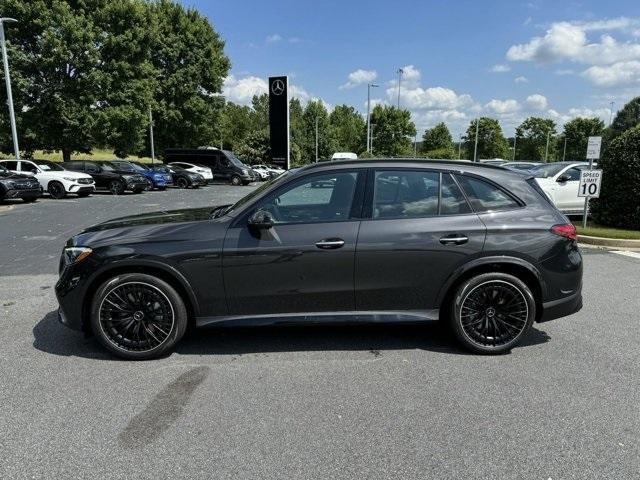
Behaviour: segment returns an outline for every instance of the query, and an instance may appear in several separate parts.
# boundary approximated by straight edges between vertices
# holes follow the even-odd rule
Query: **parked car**
[[[505,160],[501,159],[481,159],[483,160],[479,160],[479,162],[484,164],[496,166],[503,166],[507,163],[509,163]]]
[[[198,188],[201,186],[206,186],[207,182],[201,174],[193,172],[170,165],[160,165],[156,164],[152,168],[159,172],[171,175],[173,184],[179,188]]]
[[[281,169],[277,169],[263,164],[259,164],[257,165],[252,165],[253,171],[257,173],[259,177],[259,179],[264,181],[270,179],[279,175],[286,170]]]
[[[331,160],[331,161],[342,160],[353,160],[358,159],[358,157],[356,153],[348,152],[337,152],[332,155]]]
[[[96,189],[107,190],[114,194],[122,194],[126,191],[130,191],[137,194],[147,189],[150,184],[145,177],[137,173],[128,172],[120,170],[112,163],[105,161],[71,161],[62,163],[64,168],[68,170],[86,173],[94,179]]]
[[[213,180],[213,176],[210,168],[205,166],[188,163],[182,162],[174,162],[166,164],[172,168],[176,168],[200,175],[207,181],[207,183]]]
[[[477,353],[498,353],[510,350],[526,337],[534,321],[541,322],[568,315],[581,308],[582,260],[576,241],[576,228],[541,193],[536,181],[506,169],[472,163],[397,159],[372,161],[328,162],[293,170],[266,183],[232,205],[141,214],[113,220],[87,228],[67,241],[60,262],[60,277],[56,287],[61,323],[93,335],[110,351],[127,359],[147,359],[167,353],[181,338],[190,323],[200,326],[233,322],[264,324],[346,319],[365,319],[382,313],[387,320],[442,320],[450,325],[461,345]],[[311,189],[312,182],[334,179],[332,188]]]
[[[221,180],[230,182],[233,185],[246,185],[259,179],[258,174],[236,157],[234,153],[230,151],[208,148],[201,148],[197,149],[169,149],[165,150],[165,162],[172,163],[186,163],[205,166],[211,169],[212,176],[213,180]]]
[[[41,195],[42,189],[38,181],[32,176],[12,172],[0,164],[0,201],[7,199],[19,198],[28,203],[36,201]]]
[[[67,193],[75,194],[80,197],[85,197],[95,191],[95,183],[91,176],[85,174],[67,170],[60,165],[62,164],[43,160],[2,160],[0,164],[12,172],[33,176],[36,178],[43,190],[48,192],[52,198],[59,199],[66,197]]]
[[[119,170],[144,176],[150,183],[150,187],[160,190],[164,190],[173,183],[172,178],[170,174],[156,171],[141,163],[122,160],[115,160],[110,163],[116,166]]]
[[[281,174],[285,172],[286,170],[280,167],[273,165],[269,165],[267,166],[271,172],[276,174],[276,176]]]
[[[585,197],[578,197],[580,175],[582,170],[588,169],[589,165],[587,162],[557,162],[539,165],[530,171],[535,178],[540,187],[558,209],[568,215],[584,214]]]
[[[500,166],[516,171],[527,172],[536,167],[543,164],[540,162],[534,162],[516,161],[508,162]]]

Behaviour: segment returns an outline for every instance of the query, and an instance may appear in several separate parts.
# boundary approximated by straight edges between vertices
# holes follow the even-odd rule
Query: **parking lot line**
[[[630,257],[640,259],[640,252],[628,251],[621,251],[615,250],[611,252],[613,253]]]

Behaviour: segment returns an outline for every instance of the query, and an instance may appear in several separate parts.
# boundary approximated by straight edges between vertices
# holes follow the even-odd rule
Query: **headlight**
[[[87,247],[66,247],[63,251],[64,265],[70,265],[78,263],[85,259],[92,253],[92,249]]]
[[[10,189],[16,188],[15,187],[15,183],[12,181],[8,181],[4,184]]]
[[[242,174],[244,175],[248,175],[248,170],[246,169],[242,169]]]
[[[77,180],[76,178],[70,177],[63,177],[64,180],[72,182],[76,182]]]

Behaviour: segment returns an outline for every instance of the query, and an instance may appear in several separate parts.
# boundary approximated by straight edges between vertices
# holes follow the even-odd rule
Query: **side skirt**
[[[439,309],[430,310],[394,311],[362,311],[328,312],[291,313],[256,315],[222,316],[196,317],[196,327],[217,326],[250,326],[316,324],[340,324],[371,323],[409,323],[431,321],[437,321],[439,317]]]

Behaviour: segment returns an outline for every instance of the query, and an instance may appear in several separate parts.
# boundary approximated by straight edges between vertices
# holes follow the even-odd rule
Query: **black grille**
[[[38,188],[39,184],[36,182],[26,182],[22,181],[24,182],[15,182],[14,184],[14,188],[17,189],[31,189]]]
[[[81,184],[91,184],[93,183],[93,179],[91,178],[80,178],[79,180],[78,178],[78,183]]]

